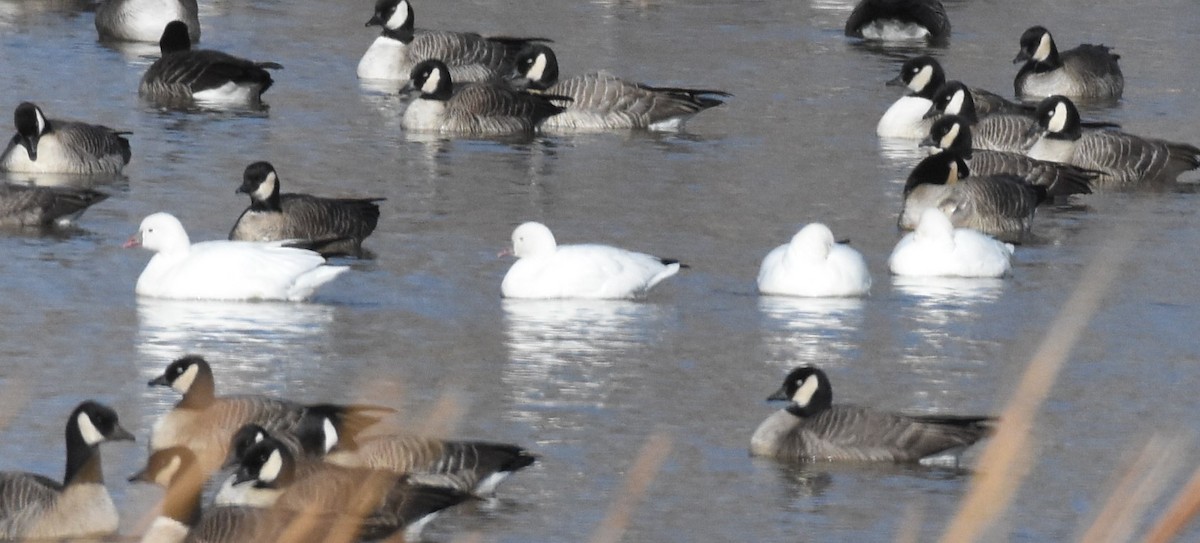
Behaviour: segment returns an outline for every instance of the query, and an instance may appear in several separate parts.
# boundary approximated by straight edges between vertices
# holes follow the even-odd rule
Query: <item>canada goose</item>
[[[135,291],[139,295],[159,298],[205,300],[273,300],[302,301],[313,295],[317,289],[350,268],[343,266],[328,266],[321,254],[305,249],[282,246],[285,242],[254,242],[218,240],[192,243],[179,220],[168,213],[159,212],[146,217],[135,234],[123,246],[127,248],[145,247],[155,253],[137,280]]]
[[[976,230],[965,228],[955,228],[944,212],[935,208],[929,208],[922,212],[914,230],[901,238],[894,248],[888,260],[889,268],[892,273],[899,276],[994,278],[1001,277],[1011,272],[1011,256],[1014,250],[1012,245],[998,241]]]
[[[1096,180],[1099,173],[1066,164],[1041,160],[1020,154],[986,150],[974,149],[972,130],[969,122],[959,116],[949,115],[942,117],[936,121],[923,145],[935,147],[943,152],[950,151],[956,153],[963,158],[973,174],[979,176],[1005,173],[1017,175],[1032,184],[1046,187],[1049,195],[1055,197],[1064,197],[1074,194],[1090,194],[1092,182]]]
[[[382,26],[382,33],[370,46],[358,64],[357,74],[360,79],[407,80],[416,65],[425,60],[438,59],[446,64],[455,82],[474,82],[492,80],[509,75],[513,68],[513,60],[517,52],[528,43],[548,40],[541,38],[484,37],[474,33],[414,29],[415,20],[411,3],[407,0],[377,0],[373,15],[365,26]]]
[[[117,131],[105,126],[58,119],[48,119],[37,105],[23,101],[15,110],[14,119],[17,131],[0,158],[0,170],[15,172],[89,175],[102,174],[118,174],[131,159],[130,142],[122,136],[130,133]]]
[[[661,258],[605,245],[589,244],[559,246],[550,230],[543,223],[527,222],[518,226],[512,233],[512,253],[517,259],[505,276],[501,285],[502,295],[507,298],[546,298],[624,299],[640,297],[661,281],[678,273],[681,265],[677,260]]]
[[[845,24],[844,31],[845,36],[871,40],[892,41],[918,39],[925,39],[933,43],[944,43],[951,35],[951,25],[944,8],[939,0],[861,0],[851,13]]]
[[[151,434],[149,446],[151,452],[175,446],[186,446],[196,454],[205,473],[210,473],[219,467],[229,455],[228,449],[235,433],[246,424],[257,424],[271,431],[292,431],[307,410],[314,409],[329,415],[341,432],[353,435],[379,420],[378,414],[393,412],[391,408],[369,405],[336,405],[330,404],[308,405],[262,395],[217,396],[211,365],[203,358],[196,355],[188,355],[172,362],[160,376],[150,381],[148,386],[167,386],[181,393],[183,397],[173,408],[156,421]]]
[[[158,484],[167,488],[159,516],[155,518],[141,539],[142,543],[239,543],[257,541],[287,541],[291,543],[314,543],[352,540],[359,531],[360,519],[309,512],[305,513],[247,506],[215,506],[201,511],[202,488],[207,474],[200,467],[194,454],[188,448],[176,446],[152,452],[145,468],[129,478],[130,482],[141,481]]]
[[[531,133],[543,120],[564,111],[550,100],[555,96],[530,93],[513,89],[506,85],[488,82],[463,83],[455,88],[446,65],[439,60],[426,60],[414,67],[407,89],[417,89],[421,94],[412,100],[405,111],[401,124],[408,131],[452,133],[467,135],[501,135]]]
[[[379,217],[378,203],[385,198],[335,199],[295,193],[282,194],[278,174],[269,162],[256,162],[246,167],[241,185],[236,192],[250,195],[251,204],[239,217],[228,236],[230,240],[255,241],[303,240],[314,244],[313,248],[325,256],[349,255],[362,256],[361,242],[374,231]]]
[[[118,513],[104,484],[99,445],[109,441],[134,440],[134,436],[120,426],[117,415],[111,408],[93,401],[85,401],[74,408],[66,422],[66,468],[62,483],[37,474],[21,472],[0,472],[0,540],[56,539],[106,535],[116,532],[118,525]]]
[[[697,112],[724,104],[718,97],[730,97],[729,93],[712,90],[658,87],[626,81],[604,72],[598,72],[560,79],[556,55],[548,46],[535,43],[525,47],[515,58],[517,74],[532,89],[572,99],[555,103],[565,108],[562,113],[552,116],[541,123],[540,128],[581,129],[635,129],[677,130]]]
[[[757,280],[758,289],[761,294],[812,297],[835,297],[864,296],[869,292],[872,282],[866,263],[861,253],[846,245],[836,243],[833,234],[825,224],[812,223],[805,226],[792,237],[789,243],[774,248],[762,261]]]
[[[362,518],[362,538],[378,539],[403,528],[410,535],[416,533],[440,511],[469,499],[473,495],[456,489],[415,483],[406,476],[382,470],[351,468],[329,464],[300,476],[295,469],[295,459],[285,446],[269,437],[250,447],[245,453],[235,474],[234,485],[250,485],[251,489],[243,494],[246,500],[245,505],[294,511],[311,511]]]
[[[1064,95],[1082,99],[1119,99],[1123,93],[1124,79],[1118,64],[1119,55],[1111,53],[1109,46],[1084,44],[1070,50],[1059,52],[1049,31],[1042,26],[1035,26],[1026,30],[1020,37],[1020,50],[1013,63],[1025,62],[1014,79],[1014,91],[1018,97],[1042,98],[1054,95]]]
[[[956,452],[988,435],[995,419],[984,416],[926,415],[909,415],[850,405],[834,404],[830,381],[822,370],[809,366],[802,366],[790,371],[781,388],[769,397],[768,401],[789,401],[789,405],[768,417],[756,430],[751,440],[751,451],[753,455],[793,461],[843,461],[918,462],[922,459]]]
[[[904,199],[898,222],[900,229],[913,230],[926,209],[938,209],[947,215],[954,227],[972,229],[1008,241],[1020,241],[1028,231],[1038,205],[1050,198],[1046,187],[1033,185],[1017,175],[1004,173],[981,176],[971,175],[969,166],[957,152],[945,151],[925,158],[914,169],[907,180],[903,193]]]
[[[0,188],[0,226],[35,226],[68,225],[77,219],[87,208],[108,198],[106,194],[90,189],[62,187],[48,187],[30,186],[1,183]]]
[[[1029,152],[1030,157],[1069,164],[1091,171],[1099,172],[1099,177],[1093,184],[1101,189],[1118,190],[1149,186],[1159,186],[1173,182],[1184,172],[1200,168],[1200,148],[1190,144],[1144,138],[1116,130],[1086,131],[1081,129],[1078,111],[1070,99],[1063,96],[1053,96],[1042,101],[1038,106],[1036,131],[1041,136]]]
[[[187,26],[192,43],[199,41],[201,31],[198,15],[197,0],[102,0],[96,8],[95,25],[101,40],[144,42],[155,42],[159,40],[166,25],[173,21],[183,21]]]
[[[911,92],[896,101],[884,114],[877,125],[877,135],[883,137],[917,139],[925,137],[933,120],[928,114],[932,107],[934,98],[946,82],[945,72],[939,62],[931,56],[925,55],[909,59],[902,64],[899,76],[887,82],[887,86],[904,86]],[[1017,111],[1023,107],[988,91],[976,88],[970,88],[975,103],[980,115],[1001,111]]]
[[[236,57],[219,51],[203,49],[192,49],[186,24],[174,20],[164,28],[160,41],[161,57],[150,66],[142,77],[139,87],[139,96],[166,107],[189,107],[197,105],[219,107],[226,106],[257,107],[261,105],[261,95],[274,84],[268,69],[281,69],[282,65],[272,62],[257,62]]]

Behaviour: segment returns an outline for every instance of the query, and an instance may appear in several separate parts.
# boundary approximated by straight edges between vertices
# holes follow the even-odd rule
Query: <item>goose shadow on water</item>
[[[771,359],[777,361],[780,368],[789,369],[798,362],[819,363],[826,360],[846,358],[850,351],[856,348],[853,336],[862,328],[864,300],[859,298],[809,298],[778,296],[759,296],[758,306],[762,317],[763,337]]]
[[[509,355],[502,376],[503,383],[512,388],[515,402],[520,408],[513,413],[515,417],[545,424],[547,418],[542,411],[580,411],[603,410],[608,406],[613,385],[625,379],[638,379],[639,367],[621,367],[627,354],[648,344],[657,334],[657,323],[662,317],[659,308],[652,304],[630,301],[584,300],[507,300],[503,301]],[[554,417],[559,425],[566,423],[562,417]]]

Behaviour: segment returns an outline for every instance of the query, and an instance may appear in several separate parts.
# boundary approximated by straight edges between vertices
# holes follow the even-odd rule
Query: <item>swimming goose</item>
[[[844,34],[849,37],[855,37],[871,40],[892,41],[922,39],[935,43],[945,42],[951,34],[951,25],[944,8],[939,0],[861,0],[851,13],[844,27]]]
[[[309,420],[296,430],[303,454],[310,456],[322,456],[325,462],[345,467],[378,469],[400,474],[411,474],[420,483],[451,487],[480,496],[493,496],[499,484],[515,472],[533,464],[538,457],[522,447],[510,444],[480,441],[445,440],[412,435],[375,435],[360,439],[356,436],[339,434],[337,427],[325,414],[314,413],[304,415]],[[295,455],[294,449],[285,442],[285,446]],[[261,440],[256,434],[249,439]]]
[[[1070,99],[1062,96],[1053,96],[1042,101],[1037,108],[1038,125],[1034,128],[1041,136],[1029,152],[1030,157],[1068,164],[1100,173],[1094,184],[1097,188],[1109,190],[1129,189],[1147,186],[1158,186],[1176,181],[1182,173],[1200,168],[1200,148],[1190,144],[1144,138],[1116,130],[1086,131],[1081,129],[1078,111]]]
[[[0,226],[15,226],[19,227],[34,226],[47,227],[52,225],[65,226],[75,221],[87,208],[108,198],[106,194],[91,189],[64,187],[42,187],[0,183]]]
[[[382,33],[370,46],[358,64],[357,74],[360,79],[378,79],[406,81],[418,63],[436,58],[446,64],[455,82],[472,82],[485,81],[507,76],[512,72],[514,55],[524,46],[532,42],[549,41],[543,38],[484,37],[474,33],[426,30],[414,30],[415,19],[411,3],[407,0],[378,0],[373,15],[365,26],[382,26]]]
[[[1025,62],[1014,79],[1014,90],[1017,96],[1029,98],[1042,98],[1054,95],[1064,95],[1082,99],[1119,99],[1123,94],[1124,79],[1118,64],[1119,55],[1111,53],[1109,46],[1084,44],[1070,50],[1059,52],[1049,30],[1040,26],[1034,26],[1026,30],[1020,37],[1020,50],[1013,63]]]
[[[517,259],[504,277],[501,287],[502,295],[507,298],[552,299],[557,298],[606,299],[627,299],[639,297],[663,280],[676,274],[682,265],[676,260],[661,258],[605,245],[589,244],[559,246],[550,230],[543,223],[527,222],[518,226],[512,233],[512,253]]]
[[[1008,274],[1011,269],[1011,258],[1014,248],[1011,244],[1003,243],[975,230],[964,228],[955,228],[945,213],[935,207],[922,211],[914,231],[905,235],[894,248],[887,263],[892,274],[903,276],[996,278]]]
[[[281,194],[280,181],[277,172],[269,162],[256,162],[246,167],[241,185],[236,192],[250,195],[251,204],[239,217],[228,236],[230,240],[251,241],[303,240],[324,256],[362,256],[361,242],[374,231],[379,217],[378,203],[385,198],[335,199],[295,193]]]
[[[769,401],[789,401],[789,405],[767,418],[756,430],[751,440],[751,451],[753,455],[792,461],[918,462],[924,459],[958,452],[989,434],[995,418],[982,416],[932,415],[909,415],[844,404],[834,404],[830,380],[822,370],[807,365],[790,371],[781,388],[769,397]]]
[[[554,95],[569,97],[570,101],[555,102],[565,110],[541,123],[540,128],[579,129],[632,129],[677,130],[697,112],[724,104],[718,97],[728,97],[732,95],[721,91],[697,89],[657,87],[627,81],[603,72],[595,72],[560,80],[556,54],[544,44],[529,44],[516,56],[516,72],[530,88]]]
[[[811,297],[850,297],[866,295],[869,291],[872,281],[863,256],[858,251],[844,244],[838,244],[829,228],[822,223],[812,223],[805,226],[794,235],[789,243],[773,248],[762,261],[757,280],[759,292],[768,295],[777,295]]]
[[[416,483],[407,476],[381,470],[354,468],[325,464],[323,468],[300,475],[295,471],[295,460],[285,446],[269,437],[247,449],[235,474],[234,486],[247,485],[252,487],[241,495],[247,500],[243,505],[300,512],[305,511],[342,515],[362,519],[362,539],[379,539],[403,528],[408,535],[415,535],[442,510],[472,498],[471,494],[451,488]]]
[[[410,102],[401,121],[402,126],[408,131],[452,133],[467,135],[500,135],[532,133],[536,126],[548,117],[561,113],[563,109],[550,100],[555,96],[530,93],[513,89],[509,86],[490,82],[463,83],[455,88],[446,65],[438,60],[426,60],[414,67],[407,89],[417,89],[421,94]]]
[[[913,230],[926,209],[936,209],[946,213],[954,227],[972,229],[1008,241],[1020,241],[1028,231],[1038,205],[1050,198],[1046,187],[1033,185],[1017,175],[1004,173],[981,176],[971,175],[969,167],[959,153],[947,151],[924,158],[910,175],[903,190],[904,199],[898,222],[900,229]]]
[[[117,415],[111,408],[93,401],[85,401],[74,408],[66,422],[66,470],[61,484],[41,475],[22,472],[0,472],[0,540],[57,539],[107,535],[116,532],[118,525],[118,512],[104,484],[99,445],[107,441],[133,440],[134,436],[120,426]]]
[[[144,42],[155,42],[159,40],[165,27],[172,21],[183,21],[187,26],[191,42],[198,42],[201,31],[198,15],[197,0],[102,0],[96,8],[95,25],[101,40]]]
[[[244,395],[216,396],[212,367],[203,357],[188,355],[172,362],[160,376],[150,381],[148,386],[168,386],[184,395],[175,407],[157,420],[152,430],[149,445],[151,452],[175,446],[186,446],[196,454],[206,473],[210,473],[220,466],[229,455],[229,448],[235,433],[247,424],[257,424],[272,432],[294,432],[307,411],[312,410],[327,417],[341,433],[353,436],[379,420],[379,415],[394,411],[389,408],[371,405],[304,404],[262,395]]]
[[[945,83],[946,79],[945,73],[939,62],[932,57],[924,55],[909,59],[901,67],[899,76],[887,82],[887,86],[904,86],[911,92],[896,101],[884,114],[877,125],[877,135],[882,137],[916,139],[925,138],[934,119],[927,116],[932,107],[934,98]],[[1015,111],[1022,107],[988,91],[976,88],[970,88],[971,92],[980,115],[998,111]]]
[[[168,213],[159,212],[146,217],[135,234],[124,244],[126,248],[144,247],[155,253],[138,279],[135,290],[138,295],[161,298],[203,300],[273,300],[302,301],[312,296],[317,289],[350,268],[343,266],[328,266],[321,255],[311,250],[282,246],[283,242],[258,242],[218,240],[192,243],[179,220]]]
[[[274,84],[268,69],[281,69],[282,65],[272,62],[259,62],[247,60],[214,50],[192,49],[186,24],[174,20],[164,28],[160,41],[161,57],[150,66],[142,77],[139,87],[139,96],[166,107],[190,107],[196,105],[219,107],[239,106],[244,107],[257,107],[261,105],[261,95]]]
[[[123,136],[130,133],[117,131],[105,126],[58,119],[48,119],[37,105],[24,101],[15,109],[14,118],[17,131],[0,158],[0,170],[14,172],[76,174],[82,175],[99,174],[119,174],[131,158],[130,143]]]
[[[1098,176],[1097,172],[1083,169],[1067,164],[1042,160],[1015,153],[976,149],[973,145],[973,133],[969,122],[958,116],[950,115],[939,118],[932,127],[928,138],[922,144],[938,148],[943,152],[952,151],[963,158],[975,176],[988,176],[994,174],[1015,174],[1032,184],[1046,187],[1049,195],[1055,197],[1064,197],[1073,194],[1091,194],[1091,186]]]

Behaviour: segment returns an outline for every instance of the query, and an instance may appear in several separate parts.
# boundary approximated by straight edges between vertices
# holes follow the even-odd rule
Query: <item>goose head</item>
[[[779,390],[767,398],[770,401],[791,401],[788,410],[800,416],[810,415],[828,408],[832,405],[832,388],[828,378],[822,370],[811,366],[802,366],[793,370],[788,374]]]
[[[24,102],[18,105],[14,113],[14,121],[17,131],[17,139],[20,145],[24,147],[31,161],[37,161],[37,147],[40,137],[50,129],[48,121],[39,107],[31,102]]]
[[[406,31],[411,35],[415,24],[413,10],[408,0],[380,0],[376,3],[372,17],[367,22],[364,26],[381,26],[388,32]]]
[[[905,86],[915,95],[932,98],[934,94],[945,82],[945,74],[937,60],[927,54],[907,60],[901,67],[899,76],[889,81],[886,85],[893,86]]]
[[[1019,39],[1020,49],[1013,61],[1014,64],[1027,61],[1031,61],[1035,63],[1044,63],[1058,56],[1057,48],[1049,31],[1041,26],[1033,26],[1026,30]]]
[[[190,50],[192,41],[190,38],[188,28],[184,22],[176,20],[169,23],[165,26],[161,37],[159,43],[161,54],[164,55],[171,53]]]
[[[229,450],[229,455],[225,463],[222,467],[226,468],[239,465],[247,452],[254,445],[264,440],[270,436],[266,429],[259,425],[251,423],[243,425],[234,435],[231,440]]]
[[[194,453],[186,447],[180,446],[176,446],[154,451],[147,460],[146,466],[134,474],[128,477],[128,482],[146,482],[165,487],[169,487],[181,480],[182,476],[199,467]]]
[[[819,223],[812,223],[805,226],[794,235],[790,241],[787,254],[792,257],[802,256],[809,260],[825,260],[835,243],[835,239],[832,232],[826,225]]]
[[[954,227],[949,217],[942,211],[936,208],[924,210],[913,233],[914,239],[923,243],[953,243]]]
[[[520,225],[512,232],[512,254],[518,258],[532,257],[551,254],[556,250],[557,246],[555,238],[549,228],[540,223],[531,221]]]
[[[235,193],[246,193],[256,202],[266,202],[278,196],[280,190],[278,176],[271,163],[262,160],[251,164],[245,168],[242,183]]]
[[[559,77],[559,70],[556,56],[552,49],[541,43],[532,43],[523,47],[516,57],[515,62],[515,67],[518,77],[526,81],[529,88],[540,90],[544,90],[555,84]]]
[[[973,124],[977,119],[977,114],[974,102],[967,86],[959,81],[951,81],[942,86],[933,99],[933,105],[924,117],[928,118],[938,115],[959,115]]]
[[[250,484],[253,489],[263,491],[268,494],[275,493],[291,483],[295,475],[295,461],[292,455],[281,442],[268,436],[261,441],[251,446],[244,454],[232,481],[234,485]]]
[[[165,370],[163,374],[148,382],[148,386],[167,386],[186,396],[191,392],[206,388],[210,395],[213,384],[213,380],[211,367],[204,358],[197,355],[187,355],[172,362]]]
[[[160,212],[148,216],[142,221],[137,232],[125,242],[124,247],[129,248],[143,247],[156,252],[163,252],[186,251],[190,246],[190,240],[182,224],[178,219],[169,213]]]
[[[431,59],[420,62],[411,70],[410,79],[406,87],[419,92],[422,99],[441,100],[447,100],[453,95],[453,84],[448,67],[441,60]]]
[[[1079,113],[1076,107],[1069,98],[1059,95],[1054,95],[1042,100],[1037,107],[1035,114],[1037,121],[1036,130],[1044,131],[1048,137],[1066,139],[1076,139],[1082,134]]]
[[[964,154],[968,154],[972,148],[972,140],[969,122],[964,118],[957,115],[945,115],[934,122],[930,129],[929,137],[922,141],[921,146],[935,147],[943,151],[950,150]]]
[[[82,403],[77,406],[68,420],[66,431],[68,441],[80,440],[88,446],[93,447],[108,441],[134,441],[134,436],[120,425],[116,412],[108,406],[90,400]]]

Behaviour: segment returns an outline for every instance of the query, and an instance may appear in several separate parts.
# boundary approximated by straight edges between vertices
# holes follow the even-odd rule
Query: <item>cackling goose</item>
[[[983,176],[1005,173],[1017,175],[1032,184],[1046,187],[1050,196],[1063,197],[1073,194],[1091,194],[1091,185],[1098,173],[1066,164],[1035,159],[1025,155],[995,151],[974,149],[970,123],[961,117],[949,115],[936,120],[924,145],[935,147],[943,151],[952,151],[962,157],[974,175]]]
[[[379,539],[403,528],[408,535],[414,535],[440,511],[472,498],[471,494],[452,488],[416,483],[407,476],[382,470],[346,467],[329,464],[301,475],[295,468],[295,459],[285,446],[269,437],[250,447],[244,455],[234,477],[234,486],[245,485],[252,487],[241,495],[246,499],[245,505],[291,511],[310,511],[362,519],[361,536],[365,539]]]
[[[972,444],[990,433],[992,418],[980,416],[926,415],[908,415],[849,405],[834,405],[830,381],[822,370],[809,366],[802,366],[790,372],[779,390],[770,396],[768,400],[789,401],[789,405],[767,418],[756,430],[751,440],[751,454],[793,461],[850,461],[917,462],[925,458],[948,454]]]
[[[933,100],[946,81],[945,73],[939,62],[931,56],[924,55],[912,58],[902,64],[899,76],[887,82],[887,86],[904,86],[911,92],[896,101],[884,114],[878,123],[876,132],[880,137],[918,139],[926,136],[933,119],[927,116],[931,109]],[[998,111],[1015,111],[1022,107],[988,91],[976,88],[969,88],[980,115]]]
[[[809,297],[851,297],[864,296],[869,292],[872,282],[866,263],[860,252],[846,245],[837,243],[830,229],[822,223],[812,223],[805,226],[792,237],[789,243],[775,248],[763,259],[757,279],[758,290],[761,294]]]
[[[940,0],[861,0],[851,13],[844,27],[844,34],[849,37],[863,38],[869,40],[892,41],[919,39],[925,39],[933,43],[945,43],[951,34],[951,25],[944,8]]]
[[[95,25],[101,40],[144,42],[155,42],[159,40],[165,27],[172,21],[183,21],[187,26],[191,42],[199,41],[201,31],[198,15],[197,0],[102,0],[96,8]]]
[[[905,230],[915,229],[925,209],[938,209],[947,215],[955,227],[973,229],[1007,241],[1020,241],[1028,231],[1038,205],[1050,198],[1046,187],[1033,185],[1015,174],[1001,173],[982,176],[971,175],[968,164],[956,151],[945,151],[925,158],[916,166],[906,182],[903,193],[904,199],[897,226]]]
[[[682,265],[677,261],[600,244],[558,245],[552,233],[544,224],[526,221],[512,232],[512,253],[517,259],[506,274],[501,285],[502,296],[508,298],[545,299],[565,298],[588,299],[628,299],[640,297],[660,282],[678,273]]]
[[[946,214],[941,209],[929,208],[922,212],[913,231],[903,236],[897,243],[888,259],[889,271],[898,276],[925,277],[998,278],[1007,275],[1011,270],[1011,257],[1015,249],[1013,245],[1001,242],[976,230],[965,228],[955,228]]]
[[[414,69],[407,88],[419,90],[420,95],[412,100],[405,111],[401,124],[408,131],[451,133],[466,135],[503,135],[532,133],[537,125],[550,116],[560,113],[564,110],[550,100],[555,96],[530,93],[492,82],[463,83],[455,88],[446,65],[437,59],[420,62]]]
[[[106,194],[90,189],[81,188],[28,186],[4,183],[0,185],[0,226],[14,226],[21,227],[32,226],[47,227],[53,225],[63,226],[71,224],[89,207],[108,198]]]
[[[1147,186],[1159,186],[1173,182],[1184,172],[1200,168],[1200,148],[1190,144],[1145,138],[1115,130],[1086,131],[1081,128],[1078,111],[1070,99],[1063,96],[1051,96],[1038,105],[1036,130],[1041,136],[1028,154],[1039,159],[1069,164],[1091,171],[1099,172],[1099,177],[1093,184],[1102,189],[1128,189]]]
[[[99,445],[107,441],[134,440],[134,436],[120,426],[117,415],[111,408],[93,401],[84,401],[73,410],[67,420],[65,433],[66,449],[66,468],[62,483],[37,474],[21,472],[0,472],[0,540],[53,539],[76,538],[112,534],[118,529],[118,512],[104,484]]]
[[[292,193],[282,194],[277,170],[268,162],[256,162],[246,167],[241,185],[236,192],[250,195],[251,204],[239,217],[228,236],[230,240],[253,241],[303,240],[306,246],[328,257],[341,255],[362,256],[361,242],[375,230],[379,215],[378,203],[385,198],[337,199]]]
[[[598,72],[561,79],[555,53],[544,44],[532,44],[525,47],[516,58],[516,71],[529,88],[554,95],[568,97],[570,101],[555,102],[565,110],[545,120],[539,127],[565,129],[632,129],[678,130],[697,112],[724,104],[718,97],[732,96],[722,91],[697,89],[657,87],[626,81],[604,72]]]
[[[139,96],[166,107],[190,107],[198,105],[216,107],[257,107],[261,105],[261,95],[274,84],[268,69],[281,69],[282,65],[272,62],[257,62],[236,57],[219,51],[203,49],[192,50],[186,24],[174,20],[164,28],[160,41],[161,57],[148,68],[139,84]]]
[[[0,158],[0,170],[15,172],[72,174],[86,175],[93,174],[118,174],[131,159],[130,143],[123,136],[130,133],[117,131],[105,126],[72,121],[46,118],[42,110],[33,103],[23,102],[15,109],[14,118],[17,131]]]
[[[1081,99],[1104,100],[1116,100],[1122,96],[1124,81],[1118,62],[1119,56],[1110,52],[1110,48],[1102,45],[1084,44],[1070,50],[1059,52],[1049,31],[1042,26],[1035,26],[1026,30],[1020,37],[1020,50],[1013,63],[1025,62],[1014,79],[1014,91],[1018,97],[1043,98],[1053,95],[1064,95]]]
[[[517,52],[528,43],[550,40],[539,38],[483,37],[476,33],[424,30],[414,30],[414,13],[409,0],[378,0],[373,15],[365,26],[382,26],[382,33],[370,46],[358,64],[357,75],[361,79],[407,80],[415,67],[424,60],[438,59],[446,64],[455,82],[486,81],[508,76],[513,68],[513,60]]]
[[[150,381],[149,386],[167,386],[181,393],[183,398],[154,424],[149,445],[151,452],[175,446],[186,446],[197,455],[201,468],[210,473],[219,467],[228,456],[230,444],[235,433],[246,424],[257,424],[273,432],[292,431],[307,410],[314,409],[329,414],[341,432],[353,435],[380,420],[377,415],[392,412],[390,408],[368,405],[334,405],[330,404],[306,405],[286,400],[260,395],[217,396],[211,366],[201,356],[189,355],[172,362],[160,376]]]

